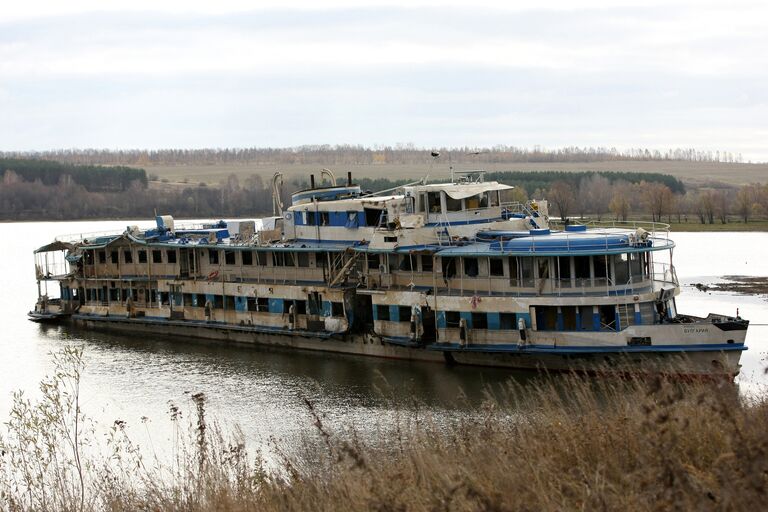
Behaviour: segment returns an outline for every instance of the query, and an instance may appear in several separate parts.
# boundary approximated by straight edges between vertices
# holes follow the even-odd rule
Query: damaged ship
[[[37,321],[70,322],[82,327],[391,358],[526,369],[633,372],[673,372],[694,375],[737,375],[748,326],[748,320],[715,313],[703,318],[678,313],[676,299],[680,289],[672,257],[674,245],[667,226],[659,223],[592,223],[554,227],[545,201],[510,202],[508,185],[485,181],[482,170],[457,173],[444,183],[417,182],[377,193],[364,192],[349,176],[340,186],[328,170],[329,182],[292,193],[290,206],[283,210],[275,181],[275,215],[264,219],[181,225],[170,216],[158,216],[151,230],[129,225],[124,232],[60,237],[35,251],[39,299],[29,318]]]

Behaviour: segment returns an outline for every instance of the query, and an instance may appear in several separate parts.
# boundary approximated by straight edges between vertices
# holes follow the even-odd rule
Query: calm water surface
[[[110,335],[60,327],[46,327],[27,321],[26,314],[37,299],[32,251],[60,234],[124,229],[129,223],[149,227],[147,222],[109,221],[101,222],[31,223],[0,223],[0,237],[3,241],[0,305],[3,321],[0,337],[0,421],[7,417],[13,390],[24,389],[33,395],[39,381],[51,369],[50,353],[66,343],[76,342],[84,347],[87,368],[82,383],[83,408],[101,425],[111,425],[117,418],[127,422],[131,432],[157,447],[170,440],[169,401],[189,411],[189,393],[204,392],[208,398],[208,412],[224,423],[239,425],[252,443],[262,443],[271,437],[289,441],[312,425],[302,399],[308,398],[332,420],[340,420],[364,430],[373,429],[392,415],[392,397],[416,395],[436,415],[452,415],[466,407],[461,395],[473,402],[480,401],[487,386],[501,384],[511,377],[523,381],[532,379],[535,374],[471,367],[450,368],[439,364],[414,363],[309,353],[287,353],[247,347],[231,347],[158,338]],[[742,315],[757,324],[768,324],[768,301],[763,297],[700,292],[687,284],[712,281],[729,274],[768,276],[768,233],[676,233],[674,259],[684,290],[678,301],[678,311],[702,316],[712,312]],[[747,341],[749,349],[742,357],[743,370],[737,381],[742,393],[763,393],[768,382],[764,372],[768,347],[768,326],[751,326]],[[383,398],[381,388],[389,390]]]

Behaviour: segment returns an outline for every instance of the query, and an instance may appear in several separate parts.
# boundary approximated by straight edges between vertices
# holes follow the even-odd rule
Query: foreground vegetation
[[[659,378],[643,381],[587,380],[572,376],[559,379],[542,378],[538,384],[490,390],[486,400],[468,412],[457,412],[448,419],[435,417],[415,405],[400,406],[394,424],[381,425],[376,433],[357,431],[353,425],[325,425],[323,414],[307,401],[307,417],[314,433],[298,446],[273,445],[276,463],[266,464],[262,458],[249,455],[242,439],[228,437],[206,418],[204,394],[192,395],[193,421],[180,431],[170,463],[150,458],[130,442],[124,422],[115,422],[105,444],[97,438],[79,407],[79,380],[83,353],[67,348],[56,357],[56,374],[41,384],[42,401],[35,403],[18,394],[1,443],[0,499],[7,510],[183,510],[187,511],[300,510],[743,510],[764,504],[768,487],[768,403],[764,397],[745,402],[732,384],[675,384]],[[181,424],[180,407],[171,404],[170,420]]]

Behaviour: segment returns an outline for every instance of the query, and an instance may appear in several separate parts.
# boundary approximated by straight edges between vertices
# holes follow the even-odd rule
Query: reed
[[[359,431],[352,425],[328,425],[313,403],[305,401],[312,433],[298,447],[273,444],[278,463],[267,464],[260,456],[249,454],[238,430],[224,429],[207,417],[204,394],[192,396],[193,417],[184,425],[177,406],[171,405],[171,419],[177,426],[177,448],[172,462],[161,463],[145,454],[127,437],[123,423],[116,421],[106,442],[96,441],[93,428],[77,405],[82,352],[68,348],[56,357],[56,375],[43,383],[40,402],[31,402],[19,392],[1,440],[0,495],[4,510],[216,510],[382,510],[583,510],[606,509],[641,510],[742,510],[764,504],[768,487],[768,404],[763,396],[746,401],[731,383],[676,383],[660,378],[629,380],[587,379],[576,376],[554,379],[544,375],[538,384],[521,386],[513,382],[488,391],[485,399],[472,410],[439,419],[417,404],[399,405],[394,420],[380,425],[377,434]]]

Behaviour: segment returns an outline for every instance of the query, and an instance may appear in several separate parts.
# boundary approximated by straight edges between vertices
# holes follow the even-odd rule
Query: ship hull
[[[500,350],[486,350],[482,347],[470,345],[465,347],[436,343],[425,346],[405,346],[388,342],[385,338],[372,334],[339,334],[331,335],[308,332],[267,331],[249,326],[156,319],[109,317],[85,315],[73,315],[70,320],[78,327],[134,334],[139,333],[166,336],[182,340],[202,340],[213,343],[267,346],[289,351],[298,350],[436,363],[506,368],[524,370],[624,375],[647,374],[669,374],[677,377],[732,378],[739,373],[739,359],[744,345],[738,345],[728,350],[689,350],[683,351],[667,350],[627,351],[618,346],[612,351],[581,352],[577,354],[538,350],[534,347],[523,347]]]

